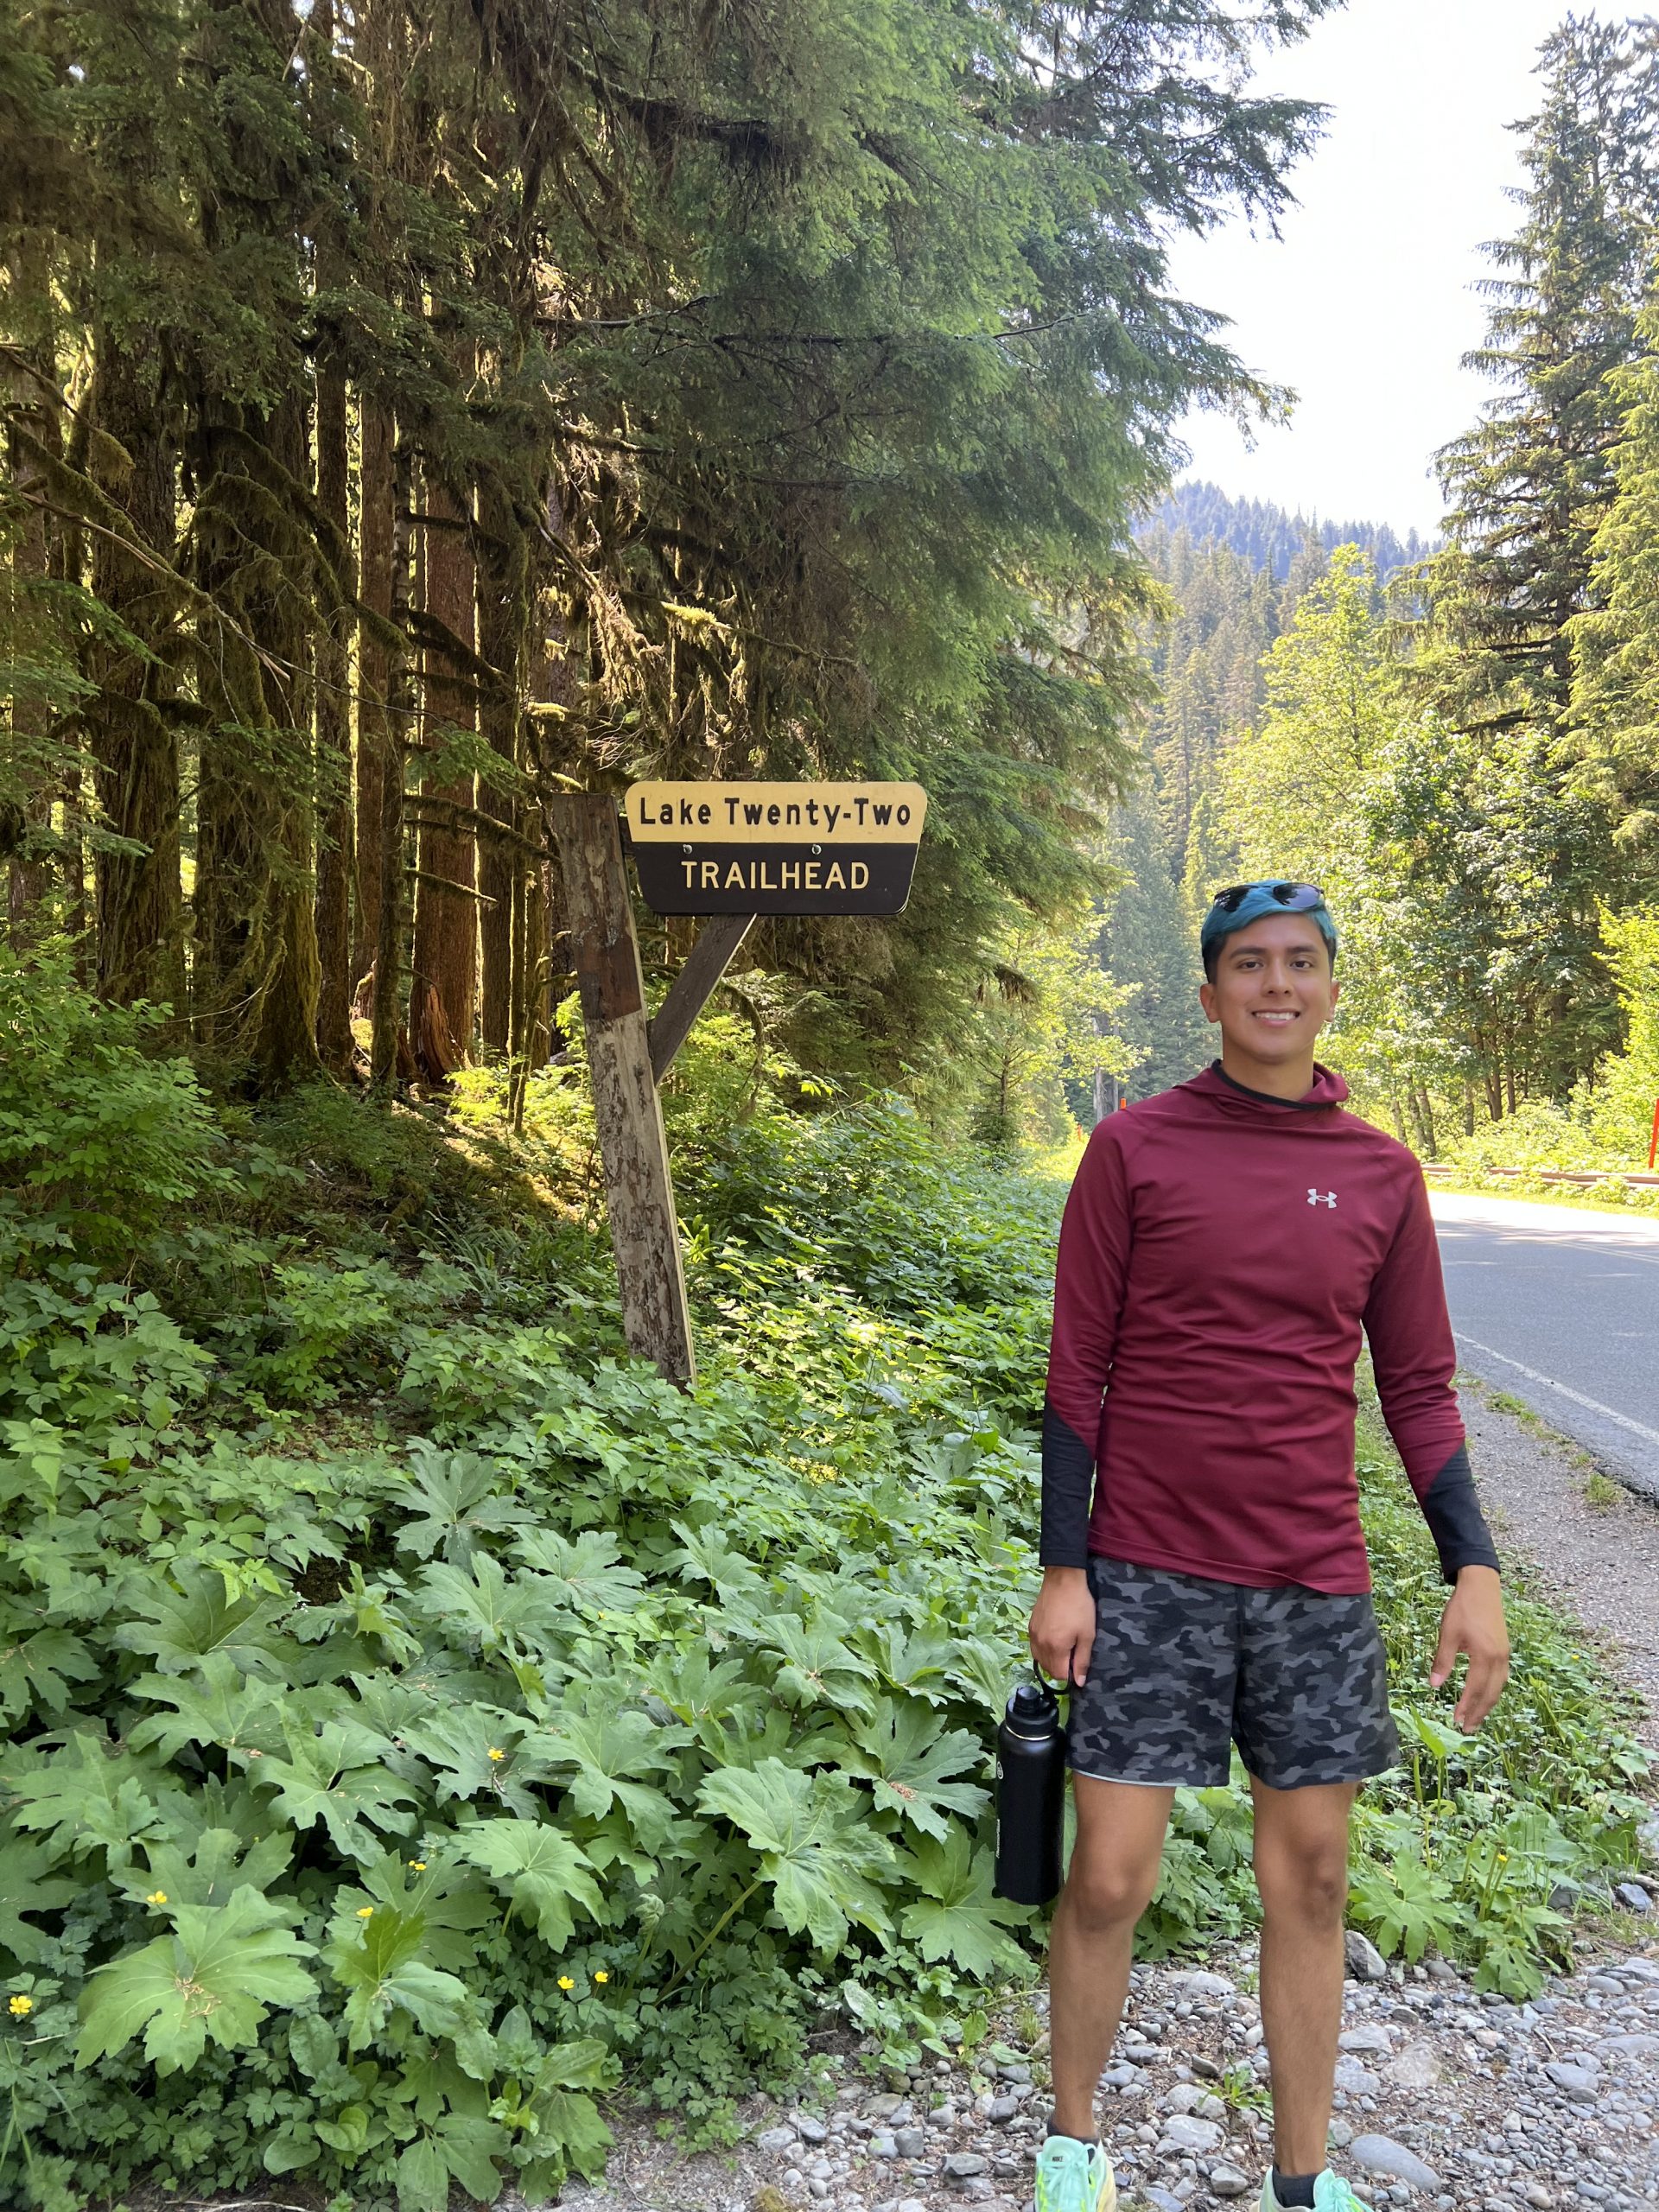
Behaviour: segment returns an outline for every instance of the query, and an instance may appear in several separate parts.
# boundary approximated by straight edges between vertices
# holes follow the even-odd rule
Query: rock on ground
[[[1359,1980],[1376,1982],[1385,1979],[1388,1972],[1387,1962],[1370,1940],[1360,1931],[1350,1929],[1344,1937],[1349,1973]]]
[[[1351,2163],[1368,2174],[1382,2176],[1402,2183],[1414,2190],[1440,2190],[1440,2177],[1405,2145],[1383,2134],[1366,2134],[1354,2138],[1348,2153]]]

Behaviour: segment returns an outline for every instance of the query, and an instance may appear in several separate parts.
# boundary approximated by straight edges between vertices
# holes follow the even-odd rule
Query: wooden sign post
[[[658,913],[711,916],[654,1020],[649,1020],[615,800],[607,794],[558,795],[546,807],[558,843],[621,1301],[624,1332],[632,1351],[652,1360],[666,1377],[690,1386],[696,1364],[658,1085],[701,1010],[759,914],[898,913],[906,902],[927,801],[916,784],[825,785],[660,783],[635,785],[626,795],[626,826],[645,900]]]
[[[690,1384],[695,1380],[695,1364],[679,1238],[656,1075],[652,1068],[643,978],[614,801],[608,794],[581,794],[553,803],[569,924],[571,962],[576,972],[626,1334],[631,1351],[654,1360],[665,1376]]]

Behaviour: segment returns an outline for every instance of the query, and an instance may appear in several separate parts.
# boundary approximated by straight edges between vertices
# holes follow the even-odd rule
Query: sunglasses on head
[[[1248,882],[1228,887],[1213,893],[1212,906],[1224,913],[1235,912],[1251,892],[1264,891],[1287,912],[1305,912],[1324,905],[1324,894],[1319,886],[1306,882],[1282,881],[1279,882]]]

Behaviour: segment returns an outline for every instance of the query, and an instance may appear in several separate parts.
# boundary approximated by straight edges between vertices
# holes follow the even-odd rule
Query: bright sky
[[[1181,239],[1173,257],[1175,289],[1231,317],[1235,348],[1256,373],[1299,393],[1291,424],[1257,431],[1254,452],[1224,417],[1195,416],[1183,432],[1193,456],[1187,474],[1324,518],[1369,520],[1433,531],[1441,512],[1429,455],[1470,424],[1491,386],[1459,366],[1463,353],[1483,340],[1484,304],[1470,287],[1486,270],[1478,245],[1516,227],[1516,211],[1503,189],[1520,181],[1516,137],[1503,126],[1536,110],[1536,48],[1568,11],[1570,0],[1351,0],[1297,48],[1266,57],[1255,88],[1324,101],[1331,109],[1324,141],[1290,180],[1300,204],[1284,216],[1280,242],[1236,224],[1205,240]],[[1623,21],[1635,10],[1573,0],[1572,13]]]

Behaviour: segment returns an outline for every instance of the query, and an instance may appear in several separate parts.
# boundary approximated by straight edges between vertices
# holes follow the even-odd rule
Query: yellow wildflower
[[[574,1979],[567,1975],[563,1975],[558,1978],[557,1985],[560,1989],[568,1993],[575,1987]]]
[[[595,1972],[593,1977],[596,1984],[604,1985],[607,1983],[610,1978],[608,1973],[603,1970],[600,1970]]]
[[[497,1747],[488,1747],[487,1757],[492,1763],[499,1763],[504,1760],[506,1753],[501,1749]]]
[[[415,1871],[427,1871],[428,1863],[424,1859],[413,1859],[407,1863]]]
[[[166,1891],[160,1889],[147,1894],[144,1902],[153,1906],[165,1905],[168,1902]]]
[[[356,1910],[355,1916],[362,1920],[365,1920],[373,1915],[375,1908],[371,1904]]]
[[[11,1996],[9,2001],[9,2009],[11,2015],[19,2018],[27,2017],[34,2009],[34,1999],[25,1993]]]

